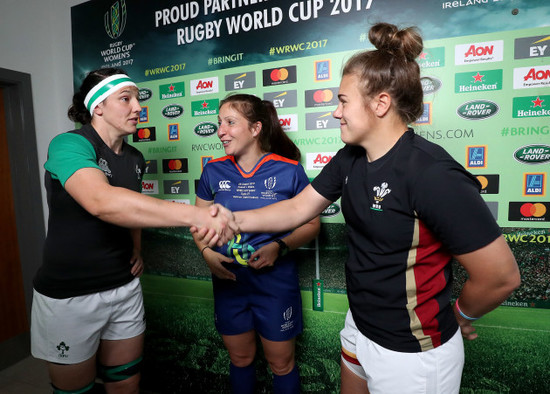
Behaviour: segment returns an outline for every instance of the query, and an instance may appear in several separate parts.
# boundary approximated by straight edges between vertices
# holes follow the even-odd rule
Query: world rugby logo
[[[274,188],[276,184],[276,177],[270,177],[266,179],[265,178],[264,185],[266,188],[266,189],[270,190]]]
[[[104,16],[104,24],[105,30],[108,35],[111,39],[116,39],[121,35],[124,30],[126,23],[126,18],[127,16],[125,0],[116,1],[111,7],[110,11],[106,12]]]
[[[283,314],[283,317],[285,321],[287,321],[291,319],[293,313],[293,309],[292,307],[288,307]]]

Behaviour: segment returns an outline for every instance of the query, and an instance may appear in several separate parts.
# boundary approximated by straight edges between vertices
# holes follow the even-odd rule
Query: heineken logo
[[[440,79],[433,77],[422,77],[421,79],[422,89],[424,94],[431,94],[437,92],[442,86],[442,82]]]
[[[125,0],[120,0],[112,4],[110,10],[104,14],[104,24],[105,30],[108,36],[112,39],[116,39],[123,33],[126,23],[127,14]]]
[[[208,137],[213,135],[217,133],[218,128],[217,124],[216,124],[212,122],[202,122],[198,124],[197,124],[194,129],[194,133],[198,136],[203,137]]]
[[[184,113],[184,108],[180,105],[175,104],[171,104],[163,108],[161,112],[164,117],[169,118],[176,118],[180,116]]]
[[[335,203],[331,203],[326,209],[322,211],[321,216],[324,217],[331,217],[335,216],[339,214],[341,210],[339,205]]]
[[[144,102],[150,99],[151,99],[152,95],[153,94],[151,90],[147,88],[141,88],[139,89],[138,98],[139,102]]]
[[[487,100],[475,100],[473,101],[467,102],[460,106],[457,110],[457,114],[461,117],[465,119],[472,120],[480,120],[488,118],[493,116],[497,114],[499,110],[499,106],[495,103],[491,101]]]
[[[550,145],[527,145],[529,146],[524,146],[518,149],[514,152],[514,158],[519,162],[526,164],[542,164],[550,162]]]
[[[540,96],[517,97],[513,98],[513,118],[538,117],[543,117],[550,116],[550,108],[548,105],[550,102],[550,95],[538,95]]]

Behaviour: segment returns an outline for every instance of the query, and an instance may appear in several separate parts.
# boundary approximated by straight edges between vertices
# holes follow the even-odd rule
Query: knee
[[[237,353],[234,352],[229,354],[231,362],[231,363],[237,367],[241,368],[246,367],[251,364],[254,361],[255,355],[254,353],[245,352],[241,352]]]
[[[273,374],[281,376],[286,375],[292,371],[295,365],[295,361],[293,357],[281,357],[279,358],[268,360],[268,362],[271,370]]]

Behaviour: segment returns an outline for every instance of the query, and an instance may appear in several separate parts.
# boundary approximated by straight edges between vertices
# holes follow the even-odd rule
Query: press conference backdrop
[[[424,93],[424,113],[412,126],[418,134],[440,145],[481,181],[483,196],[515,254],[522,272],[523,284],[504,304],[515,308],[550,308],[550,200],[547,194],[550,153],[550,7],[546,0],[435,0],[413,1],[383,0],[215,0],[193,1],[98,0],[72,7],[72,26],[74,82],[76,88],[88,71],[102,67],[122,67],[139,84],[141,108],[139,131],[128,140],[145,155],[147,166],[142,192],[153,197],[193,204],[197,182],[207,161],[225,154],[216,134],[219,101],[232,92],[250,93],[273,102],[278,111],[281,125],[302,152],[302,164],[312,179],[342,146],[338,121],[331,116],[337,104],[337,94],[343,63],[358,50],[373,48],[366,37],[370,25],[383,20],[401,26],[418,26],[424,38],[425,49],[417,60],[421,68]],[[210,276],[186,229],[145,230],[144,251],[149,276],[145,278],[146,300],[157,307],[153,294],[163,290],[159,276],[206,280]],[[297,252],[301,254],[300,279],[304,291],[312,289],[312,279],[324,279],[324,290],[335,296],[346,292],[342,266],[345,261],[345,230],[339,200],[323,212],[320,239]],[[456,296],[466,274],[456,265]],[[548,343],[550,334],[547,327],[538,333]],[[214,326],[209,315],[204,324]]]

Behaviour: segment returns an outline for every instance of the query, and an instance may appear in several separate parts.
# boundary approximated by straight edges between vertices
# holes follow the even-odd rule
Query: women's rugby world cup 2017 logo
[[[125,0],[120,0],[112,4],[109,11],[106,12],[104,16],[104,24],[105,30],[109,37],[113,39],[117,38],[121,35],[124,30],[126,23],[127,14]]]

